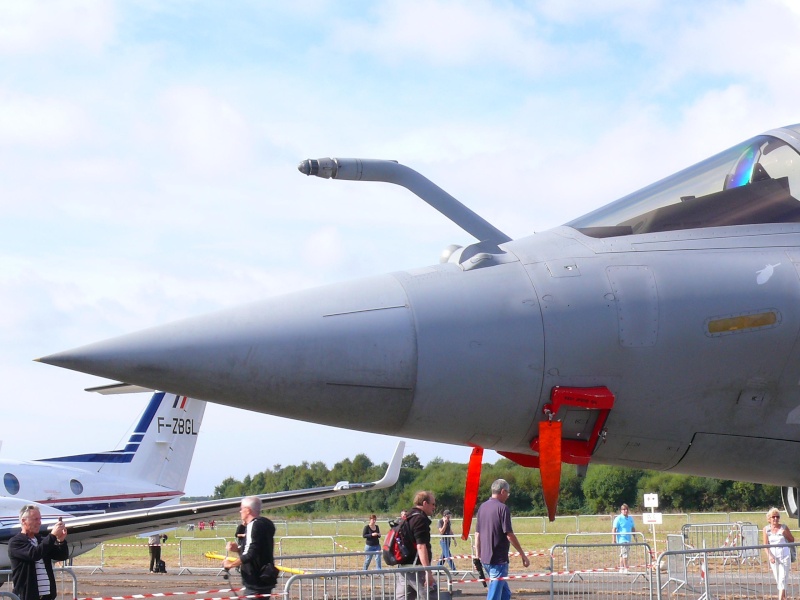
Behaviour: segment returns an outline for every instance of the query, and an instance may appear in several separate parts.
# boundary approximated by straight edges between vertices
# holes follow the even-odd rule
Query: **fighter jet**
[[[390,182],[407,187],[478,240],[470,246],[450,248],[437,264],[296,293],[150,329],[40,358],[48,364],[274,415],[358,430],[473,446],[464,511],[474,506],[481,449],[490,448],[521,464],[541,468],[551,518],[562,461],[585,469],[590,462],[781,485],[787,510],[797,516],[800,439],[800,202],[800,139],[800,124],[769,131],[554,229],[514,240],[412,169],[391,161],[334,158],[302,161],[301,173],[337,180]],[[455,409],[459,415],[443,429],[434,416]]]

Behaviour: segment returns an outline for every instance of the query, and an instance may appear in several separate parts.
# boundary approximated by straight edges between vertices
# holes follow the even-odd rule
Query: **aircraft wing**
[[[189,522],[219,518],[235,513],[239,508],[242,497],[232,498],[125,511],[64,519],[68,532],[67,540],[76,555],[84,546],[93,546],[101,542],[125,536],[181,526]],[[400,441],[385,474],[379,481],[364,483],[339,482],[335,485],[299,490],[292,490],[260,495],[263,505],[263,510],[330,498],[364,491],[388,488],[395,484],[399,477],[405,442]]]

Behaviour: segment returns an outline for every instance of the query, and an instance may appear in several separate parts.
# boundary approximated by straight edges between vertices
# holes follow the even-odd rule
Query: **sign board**
[[[658,525],[662,525],[662,513],[656,512],[649,513],[645,511],[642,515],[643,523],[645,524]]]
[[[658,494],[644,494],[644,506],[647,508],[658,508]]]

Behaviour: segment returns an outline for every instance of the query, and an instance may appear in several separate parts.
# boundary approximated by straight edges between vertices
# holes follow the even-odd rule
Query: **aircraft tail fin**
[[[42,459],[41,462],[65,463],[86,470],[93,470],[108,476],[116,476],[148,482],[174,490],[183,491],[191,462],[206,405],[205,401],[159,392],[155,392],[137,423],[124,448],[110,451]]]

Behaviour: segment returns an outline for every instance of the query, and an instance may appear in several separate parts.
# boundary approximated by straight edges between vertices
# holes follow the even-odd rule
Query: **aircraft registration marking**
[[[163,417],[158,417],[158,432],[161,433],[162,429],[166,429],[171,430],[172,433],[178,435],[192,435],[196,436],[199,430],[195,427],[194,420],[190,418],[181,418],[173,417],[171,420]]]

